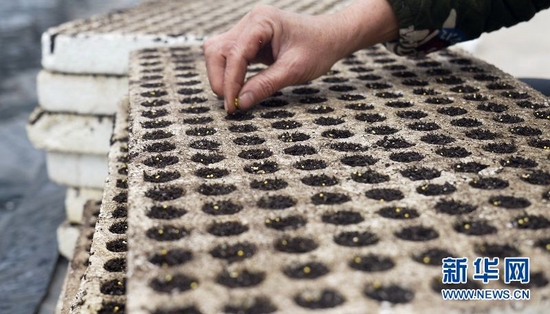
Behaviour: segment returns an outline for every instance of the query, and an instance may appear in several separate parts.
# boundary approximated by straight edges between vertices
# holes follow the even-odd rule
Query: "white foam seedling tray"
[[[127,201],[127,168],[125,163],[128,159],[127,148],[127,103],[121,103],[117,112],[117,120],[113,135],[113,142],[109,156],[109,168],[99,214],[93,235],[93,241],[91,245],[89,262],[85,274],[81,278],[79,288],[72,301],[69,313],[81,314],[86,313],[125,313],[125,292],[127,248],[127,240],[126,236],[127,224],[126,219],[127,209],[126,205]]]
[[[104,185],[104,181],[107,174],[108,160],[106,155],[90,155],[50,152],[46,152],[46,160],[49,177],[54,182],[71,187],[80,187],[102,189]]]
[[[178,0],[162,0],[158,1],[146,1],[136,7],[90,18],[66,23],[48,30],[42,35],[42,64],[45,69],[67,73],[94,74],[110,74],[121,75],[127,73],[129,52],[133,50],[151,47],[181,45],[200,45],[206,36],[223,32],[236,22],[257,4],[261,3],[292,11],[313,14],[330,12],[346,5],[350,1],[328,0],[259,0],[214,0],[200,1]]]
[[[65,208],[66,216],[67,220],[71,223],[81,224],[83,217],[83,211],[85,204],[89,201],[101,201],[103,192],[102,189],[92,188],[88,188],[68,187],[65,200]]]
[[[133,53],[130,69],[128,192],[128,258],[127,311],[132,313],[223,312],[253,313],[268,308],[277,313],[377,313],[482,313],[545,312],[550,299],[548,252],[550,181],[548,151],[550,147],[547,98],[492,66],[460,52],[442,51],[420,60],[393,56],[377,45],[338,62],[328,74],[305,85],[285,88],[251,110],[227,116],[220,101],[210,93],[202,51],[190,47],[151,49]],[[442,259],[449,256],[469,258],[468,273],[473,276],[473,261],[478,257],[500,257],[527,256],[531,262],[531,301],[513,302],[486,301],[480,302],[443,301],[440,290],[453,287],[442,283]],[[470,279],[458,288],[517,288],[503,284],[502,279],[483,285]],[[152,67],[142,65],[144,60],[159,62],[157,80],[141,80]],[[250,76],[262,69],[250,67]]]
[[[80,225],[72,224],[66,220],[58,227],[57,232],[58,249],[60,254],[68,260],[72,259],[74,255],[76,243],[80,234]]]
[[[74,246],[74,252],[70,261],[55,312],[57,314],[65,314],[69,313],[71,302],[76,294],[80,285],[80,279],[84,274],[87,267],[90,254],[90,248],[92,243],[95,226],[99,212],[100,201],[94,200],[86,203],[81,209],[84,213],[79,235]],[[64,235],[62,229],[70,223],[66,221],[60,228],[60,235]],[[64,239],[59,238],[59,243],[63,243]]]
[[[39,104],[44,110],[52,112],[69,112],[88,115],[114,115],[117,103],[122,100],[127,93],[128,89],[128,80],[126,76],[84,75],[71,75],[55,72],[45,71],[41,71],[37,78],[37,91]]]
[[[112,132],[113,124],[113,116],[80,115],[60,112],[47,112],[40,108],[36,108],[32,114],[27,125],[27,133],[30,140],[33,145],[38,148],[50,152],[61,152],[79,154],[84,154],[107,155],[109,148],[109,140]]]

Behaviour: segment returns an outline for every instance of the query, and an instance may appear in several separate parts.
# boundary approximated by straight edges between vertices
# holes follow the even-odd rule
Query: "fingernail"
[[[244,108],[242,109],[247,109],[253,106],[254,104],[254,97],[252,93],[250,92],[246,92],[240,95],[239,96],[239,107]]]

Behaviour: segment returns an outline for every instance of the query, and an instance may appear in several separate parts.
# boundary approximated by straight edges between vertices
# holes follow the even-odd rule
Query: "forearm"
[[[523,21],[529,20],[537,12],[550,6],[550,0],[388,0],[396,14],[399,25],[399,40],[388,45],[390,49],[399,54],[420,54],[438,50],[459,42],[479,37],[482,33],[496,30],[502,27],[508,27]]]
[[[383,43],[397,39],[399,26],[396,16],[390,4],[387,0],[356,0],[345,9],[335,15],[335,20],[339,20],[342,29],[337,32],[340,34],[340,40],[344,39],[346,49],[344,55],[348,55],[356,51],[379,43]]]

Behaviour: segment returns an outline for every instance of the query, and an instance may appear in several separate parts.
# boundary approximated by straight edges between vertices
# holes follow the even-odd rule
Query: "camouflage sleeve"
[[[503,27],[508,27],[531,18],[539,11],[550,7],[550,0],[389,0],[399,22],[399,39],[385,44],[389,49],[397,54],[404,55],[421,55],[445,48],[456,43],[477,38],[483,33],[493,31]]]

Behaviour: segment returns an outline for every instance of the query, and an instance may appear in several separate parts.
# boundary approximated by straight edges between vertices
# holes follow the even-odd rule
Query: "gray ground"
[[[58,257],[55,230],[64,218],[63,203],[65,192],[63,188],[48,180],[43,153],[34,149],[26,137],[25,126],[28,115],[36,101],[30,88],[34,89],[32,82],[37,71],[29,71],[1,83],[2,93],[0,97],[0,256],[0,313],[32,313],[40,302],[50,282],[50,277]]]

